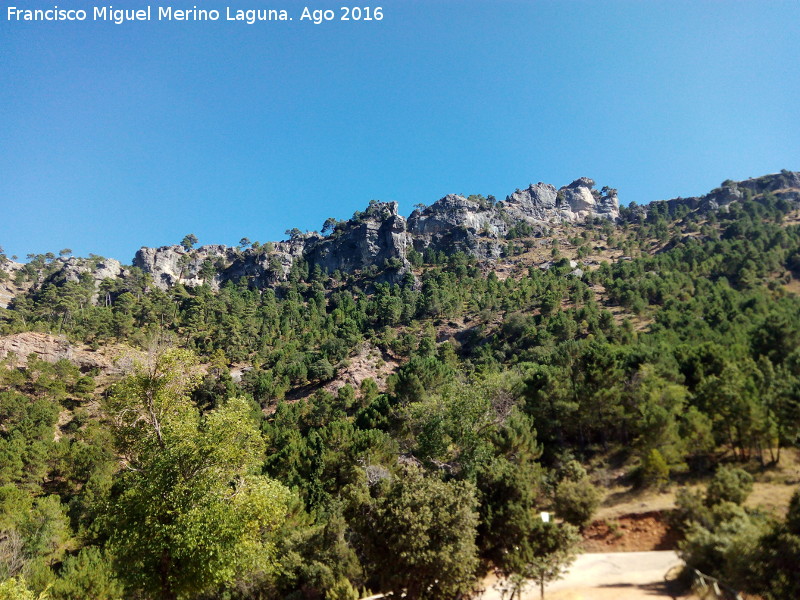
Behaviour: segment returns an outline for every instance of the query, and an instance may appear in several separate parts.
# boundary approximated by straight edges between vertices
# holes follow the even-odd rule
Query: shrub
[[[568,522],[582,529],[591,522],[592,517],[600,502],[600,492],[586,477],[576,481],[565,479],[559,484],[556,491],[554,501],[556,514]]]
[[[644,487],[649,487],[662,488],[666,486],[669,480],[669,467],[662,454],[656,449],[651,449],[642,462],[639,472],[640,483]]]
[[[752,490],[753,484],[753,480],[752,476],[743,470],[735,467],[721,466],[717,471],[712,480],[708,486],[706,494],[706,502],[709,506],[713,506],[725,501],[740,505],[744,502]]]

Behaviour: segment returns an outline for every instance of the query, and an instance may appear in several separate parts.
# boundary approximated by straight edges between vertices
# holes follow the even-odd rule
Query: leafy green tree
[[[188,351],[174,349],[152,354],[144,364],[136,364],[133,373],[117,385],[106,409],[112,420],[123,469],[117,480],[118,493],[112,501],[104,524],[110,535],[108,546],[116,561],[116,566],[127,586],[167,600],[211,590],[254,570],[269,571],[273,544],[269,535],[284,519],[287,491],[281,485],[257,473],[265,446],[251,418],[250,406],[243,399],[231,398],[226,404],[201,416],[188,395],[198,380],[196,358]]]
[[[669,466],[661,453],[658,449],[652,448],[644,457],[638,471],[639,480],[644,487],[653,487],[659,489],[664,488],[669,481]]]
[[[535,581],[539,586],[541,599],[544,600],[544,589],[546,583],[560,579],[575,557],[580,539],[577,528],[568,523],[545,522],[538,520],[522,545],[514,549],[508,561],[513,596],[515,592],[520,599],[522,592],[528,581]]]
[[[54,600],[120,600],[125,597],[123,588],[117,578],[110,562],[97,547],[92,546],[82,549],[77,555],[68,557],[64,560],[59,577],[48,591],[50,597]]]
[[[398,595],[403,592],[411,599],[443,599],[459,597],[472,591],[478,563],[477,548],[475,541],[478,521],[474,487],[464,482],[444,482],[432,477],[426,477],[419,469],[409,468],[389,484],[385,494],[379,496],[358,525],[361,531],[367,563],[367,572],[374,574],[382,590],[393,591]]]
[[[29,588],[25,579],[13,577],[0,582],[0,600],[47,600],[48,596],[44,593],[37,595]]]
[[[754,572],[748,587],[752,591],[763,595],[770,600],[793,600],[800,597],[800,580],[797,576],[797,566],[800,562],[800,492],[795,492],[791,500],[786,519],[777,525],[759,541],[757,549],[752,558],[751,567]]]

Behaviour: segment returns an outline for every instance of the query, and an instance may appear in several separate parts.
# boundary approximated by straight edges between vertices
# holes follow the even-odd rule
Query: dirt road
[[[682,563],[674,551],[652,551],[596,554],[590,553],[579,555],[564,578],[547,586],[545,593],[545,600],[642,600],[673,599],[667,588],[664,577],[669,570]],[[501,600],[502,596],[497,586],[498,582],[495,578],[486,578],[486,592],[481,598],[485,600]],[[538,586],[532,583],[523,595],[521,600],[539,600]]]

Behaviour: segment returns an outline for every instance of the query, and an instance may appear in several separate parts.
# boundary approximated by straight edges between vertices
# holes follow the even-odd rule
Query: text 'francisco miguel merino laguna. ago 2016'
[[[117,24],[138,21],[228,21],[252,24],[262,21],[293,21],[294,17],[285,9],[243,9],[226,6],[219,9],[201,9],[196,6],[189,9],[177,9],[170,6],[145,7],[138,9],[120,9],[110,6],[96,6],[91,9],[66,9],[56,6],[46,9],[25,9],[12,6],[7,7],[6,17],[8,21],[102,21]],[[305,7],[297,13],[298,21],[318,24],[328,21],[338,20],[345,21],[381,21],[384,17],[382,7],[341,7],[338,13],[332,10],[316,10]]]

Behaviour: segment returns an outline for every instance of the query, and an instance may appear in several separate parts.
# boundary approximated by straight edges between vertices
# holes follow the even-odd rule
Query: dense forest
[[[778,194],[757,189],[726,205],[712,208],[678,200],[623,208],[617,221],[597,218],[535,232],[520,223],[507,232],[502,257],[486,261],[462,251],[410,253],[411,270],[397,282],[379,276],[391,263],[349,273],[312,268],[299,257],[283,282],[259,288],[246,281],[160,288],[144,270],[132,267],[117,279],[58,281],[56,253],[32,256],[19,270],[0,270],[0,276],[19,292],[0,314],[0,336],[39,331],[92,351],[116,351],[119,372],[8,354],[0,369],[0,598],[105,599],[125,598],[354,600],[370,592],[405,592],[407,598],[466,598],[480,587],[482,574],[495,570],[515,585],[554,578],[570,558],[600,502],[605,475],[613,466],[637,489],[679,488],[673,526],[681,532],[680,552],[686,563],[745,591],[775,600],[800,598],[800,496],[795,495],[785,517],[742,506],[755,474],[771,469],[800,442],[800,206]],[[376,367],[354,383],[343,378],[358,361]],[[704,492],[680,490],[687,481],[703,481]]]

